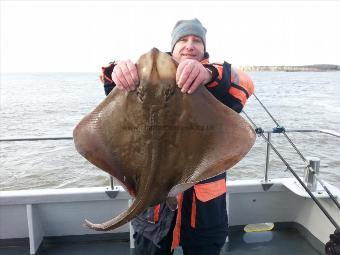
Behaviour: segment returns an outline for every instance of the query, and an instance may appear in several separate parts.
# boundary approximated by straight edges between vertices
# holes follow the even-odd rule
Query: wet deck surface
[[[267,232],[257,233],[246,233],[242,231],[232,231],[230,234],[229,241],[222,250],[220,255],[244,255],[253,254],[270,255],[274,254],[279,255],[284,254],[297,255],[306,254],[311,255],[324,254],[319,252],[295,229],[285,229],[283,230],[275,230]],[[134,255],[133,251],[129,247],[129,243],[127,239],[115,240],[106,239],[108,240],[84,241],[69,241],[61,242],[47,241],[39,251],[38,255],[85,255],[89,254],[104,255]],[[22,242],[5,246],[0,246],[0,255],[29,255],[29,248],[27,240]],[[181,249],[177,249],[174,255],[182,255]]]
[[[279,255],[284,254],[297,255],[306,254],[311,255],[324,254],[317,251],[297,230],[293,229],[284,229],[286,230],[275,231],[271,231],[259,233],[247,233],[239,231],[230,234],[230,241],[228,247],[223,247],[225,248],[222,254],[242,255],[255,254],[266,254],[270,255],[274,254]]]

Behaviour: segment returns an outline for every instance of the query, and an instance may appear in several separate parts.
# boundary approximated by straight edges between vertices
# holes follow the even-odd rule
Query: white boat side
[[[44,237],[102,234],[104,232],[97,232],[83,227],[84,218],[97,223],[106,221],[117,215],[128,207],[130,196],[121,187],[115,186],[113,190],[108,187],[61,189],[28,190],[14,191],[0,191],[0,237],[2,241],[20,238],[29,238],[31,255],[36,253]],[[271,222],[277,223],[292,222],[301,225],[313,236],[325,244],[329,239],[329,235],[334,232],[335,228],[295,179],[288,178],[270,180],[266,183],[260,180],[228,181],[228,190],[227,195],[230,227],[254,223]],[[340,223],[340,215],[339,210],[327,196],[322,187],[318,186],[317,191],[313,193],[337,223]],[[129,223],[121,227],[108,233],[128,233],[130,230]],[[335,197],[339,200],[340,190],[330,184],[326,183]]]

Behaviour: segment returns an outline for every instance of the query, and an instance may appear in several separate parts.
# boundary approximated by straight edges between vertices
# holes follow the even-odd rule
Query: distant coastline
[[[317,64],[313,65],[293,66],[240,66],[239,68],[244,71],[248,72],[253,71],[264,71],[285,72],[321,72],[336,71],[340,71],[340,65],[320,64]]]

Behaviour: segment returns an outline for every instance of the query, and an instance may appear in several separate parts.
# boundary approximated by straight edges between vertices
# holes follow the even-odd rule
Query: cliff
[[[241,66],[239,67],[241,70],[249,72],[250,71],[273,71],[278,72],[276,71],[291,72],[315,72],[336,71],[340,71],[340,65],[320,64],[316,64],[318,65],[314,65],[294,66]]]

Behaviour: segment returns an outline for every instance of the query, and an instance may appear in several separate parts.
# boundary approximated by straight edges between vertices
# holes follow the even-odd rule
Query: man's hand
[[[201,85],[207,84],[212,78],[212,74],[198,61],[193,59],[187,59],[180,63],[177,69],[176,76],[176,81],[179,87],[180,89],[181,87],[181,92],[186,93],[187,91],[190,95],[192,93]]]
[[[139,78],[136,66],[131,60],[122,60],[124,61],[119,61],[115,67],[114,68],[112,74],[112,79],[113,81],[119,89],[128,91],[132,91],[136,89],[136,87],[139,83]]]

